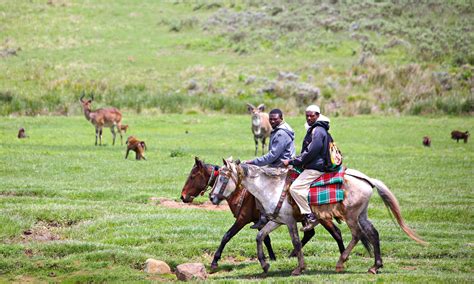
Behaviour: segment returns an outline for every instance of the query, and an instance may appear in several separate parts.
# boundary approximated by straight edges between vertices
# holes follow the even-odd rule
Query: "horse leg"
[[[292,271],[292,275],[295,276],[299,275],[304,271],[305,267],[304,257],[303,254],[302,249],[302,245],[300,241],[298,233],[297,224],[296,222],[292,222],[287,224],[290,235],[294,249],[294,251],[297,251],[298,263],[298,267],[296,268]]]
[[[353,218],[347,218],[346,222],[351,231],[352,235],[352,238],[349,244],[341,255],[336,265],[336,272],[343,272],[344,268],[344,263],[348,258],[352,250],[358,242],[360,240],[360,236],[361,232],[357,221],[357,217]]]
[[[372,274],[377,274],[379,268],[383,268],[383,262],[381,256],[380,243],[379,234],[373,225],[367,217],[367,209],[359,218],[359,223],[365,235],[372,246],[373,246],[375,262],[373,266],[367,271]]]
[[[330,220],[320,220],[321,225],[328,231],[337,243],[340,253],[341,254],[343,253],[345,249],[343,241],[341,232],[339,228]]]
[[[265,276],[268,271],[270,266],[265,260],[265,256],[264,254],[262,242],[265,237],[269,235],[270,232],[274,230],[280,226],[280,224],[270,220],[257,234],[256,240],[257,244],[257,256],[263,270],[263,272]]]
[[[262,140],[262,155],[266,154],[265,153],[266,138],[267,137],[263,137]]]
[[[269,235],[267,235],[264,239],[264,243],[267,249],[269,256],[270,260],[276,260],[276,256],[275,255],[271,244],[271,240]]]
[[[240,222],[236,221],[232,226],[224,235],[221,241],[220,245],[214,255],[211,265],[211,271],[215,271],[216,270],[218,266],[218,262],[221,257],[222,252],[225,246],[230,240],[234,236],[248,223]]]
[[[314,228],[312,229],[304,232],[304,235],[301,241],[301,247],[304,247],[307,242],[315,235],[315,231]],[[289,257],[296,257],[298,253],[299,252],[294,249],[290,254]]]

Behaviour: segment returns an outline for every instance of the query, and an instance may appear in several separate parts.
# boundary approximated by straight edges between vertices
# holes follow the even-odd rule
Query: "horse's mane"
[[[240,165],[248,177],[254,178],[260,176],[258,175],[263,174],[270,177],[279,177],[283,175],[286,175],[288,171],[288,168],[276,167],[262,167],[254,165],[246,164],[242,164]]]

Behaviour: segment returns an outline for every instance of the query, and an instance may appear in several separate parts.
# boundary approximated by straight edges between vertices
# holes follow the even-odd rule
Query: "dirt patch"
[[[49,222],[39,221],[29,229],[24,231],[21,237],[23,242],[30,242],[34,241],[41,242],[60,240],[62,238],[54,232],[61,226],[56,222]]]
[[[177,202],[173,200],[165,198],[151,197],[150,200],[152,203],[157,205],[169,208],[187,208],[208,210],[215,211],[223,211],[230,210],[227,204],[228,203],[223,202],[219,205],[214,205],[209,201],[205,201],[204,203],[200,204],[189,203]]]

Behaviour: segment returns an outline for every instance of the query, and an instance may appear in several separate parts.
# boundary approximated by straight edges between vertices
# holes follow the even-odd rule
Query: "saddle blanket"
[[[344,182],[345,167],[340,166],[337,171],[323,173],[321,176],[311,183],[310,188],[308,195],[308,203],[315,206],[319,205],[332,204],[337,203],[344,200]],[[302,171],[301,169],[292,169],[288,175],[288,179],[292,182],[297,178]]]

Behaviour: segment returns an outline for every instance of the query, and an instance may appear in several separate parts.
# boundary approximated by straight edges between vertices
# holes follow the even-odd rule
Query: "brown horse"
[[[236,220],[232,226],[225,234],[222,239],[219,247],[215,253],[211,266],[212,271],[217,269],[219,260],[225,246],[243,227],[251,222],[258,222],[260,214],[256,206],[255,199],[246,189],[236,191],[226,199],[229,206]],[[204,163],[196,156],[194,165],[190,173],[182,190],[181,196],[181,200],[186,203],[192,202],[194,198],[199,195],[203,195],[208,188],[212,188],[216,180],[219,166]],[[336,241],[338,245],[341,254],[345,249],[339,228],[329,221],[320,222]],[[272,248],[270,237],[267,235],[264,239],[264,243],[267,248],[271,261],[276,259]],[[315,233],[314,229],[305,233],[301,241],[303,247],[314,235]],[[298,251],[294,250],[290,255],[292,257],[297,255]]]

